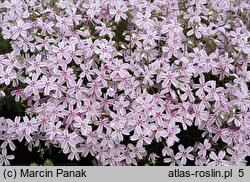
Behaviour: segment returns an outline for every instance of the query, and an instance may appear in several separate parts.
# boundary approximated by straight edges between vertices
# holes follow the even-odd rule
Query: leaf
[[[53,166],[53,162],[49,159],[48,159],[44,162],[43,166]]]

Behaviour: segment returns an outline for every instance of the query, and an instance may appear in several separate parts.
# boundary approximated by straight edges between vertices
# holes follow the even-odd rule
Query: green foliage
[[[32,166],[53,166],[53,162],[49,159],[48,159],[43,163],[45,164],[39,165],[34,162],[29,165]]]
[[[29,165],[31,166],[39,166],[34,162]]]
[[[49,159],[48,159],[44,162],[43,166],[53,166],[53,162]]]
[[[26,107],[24,102],[16,102],[14,97],[11,95],[11,91],[13,91],[13,87],[9,86],[8,88],[7,86],[3,87],[0,86],[0,90],[3,90],[5,92],[6,96],[0,98],[0,117],[3,117],[13,119],[16,117],[14,116],[23,116],[25,113],[25,107]]]
[[[11,52],[12,50],[10,42],[10,40],[6,40],[2,37],[1,32],[1,28],[0,31],[0,54],[3,54]]]
[[[114,40],[120,42],[118,41],[124,42],[125,40],[125,36],[124,32],[127,28],[128,24],[128,21],[124,20],[119,21],[121,22],[116,23],[116,27]]]

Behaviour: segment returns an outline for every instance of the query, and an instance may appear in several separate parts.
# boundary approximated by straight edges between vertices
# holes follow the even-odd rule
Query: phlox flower
[[[208,163],[208,166],[228,166],[229,164],[229,162],[225,160],[223,160],[226,154],[226,152],[224,151],[220,151],[218,155],[218,156],[213,152],[211,152],[209,156],[210,156],[210,157],[213,161]]]

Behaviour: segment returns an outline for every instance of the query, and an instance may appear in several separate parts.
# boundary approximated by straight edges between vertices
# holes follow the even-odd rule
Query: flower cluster
[[[162,161],[171,165],[209,165],[213,166],[238,165],[246,165],[246,157],[250,155],[250,98],[249,89],[250,73],[249,69],[250,57],[250,4],[245,1],[215,0],[62,0],[6,0],[0,4],[0,28],[3,38],[10,41],[12,50],[8,53],[0,55],[0,97],[6,97],[5,87],[13,88],[11,94],[17,102],[21,102],[26,105],[25,116],[16,116],[13,120],[0,117],[1,163],[7,165],[14,156],[6,154],[16,150],[15,141],[26,142],[30,150],[41,145],[58,147],[67,155],[69,160],[78,160],[91,154],[100,165],[137,165],[142,160],[152,164]],[[194,144],[185,144],[180,138],[183,132],[189,130],[194,127],[199,136]]]

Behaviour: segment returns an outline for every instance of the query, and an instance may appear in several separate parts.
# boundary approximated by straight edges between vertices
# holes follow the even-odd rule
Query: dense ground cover
[[[0,161],[1,165],[18,164],[43,163],[48,157],[56,164],[91,165],[206,165],[212,166],[245,165],[250,154],[250,102],[249,89],[250,73],[249,69],[250,57],[250,2],[241,0],[150,0],[57,0],[5,0],[0,2],[0,136],[1,148]],[[27,150],[31,151],[30,158]]]

